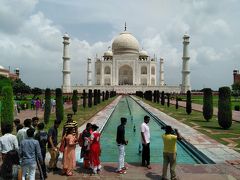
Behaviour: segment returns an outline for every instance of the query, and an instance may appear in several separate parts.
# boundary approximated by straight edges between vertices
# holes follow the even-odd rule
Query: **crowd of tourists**
[[[58,129],[61,122],[57,120],[54,121],[54,125],[48,129],[48,133],[44,129],[44,123],[40,122],[38,116],[31,119],[25,119],[23,125],[21,124],[19,119],[14,119],[14,125],[16,129],[16,136],[12,134],[13,130],[13,125],[8,124],[2,127],[1,131],[3,136],[0,137],[0,150],[2,158],[2,163],[0,171],[0,179],[8,180],[13,179],[20,179],[24,180],[27,178],[30,180],[35,180],[36,168],[39,171],[40,179],[47,179],[47,173],[53,171],[61,171],[61,175],[72,176],[76,165],[75,149],[77,144],[78,144],[82,147],[81,156],[84,160],[84,168],[91,169],[93,173],[97,173],[101,170],[100,159],[99,157],[101,152],[100,145],[100,133],[96,131],[99,127],[95,124],[88,123],[85,130],[78,135],[78,125],[72,118],[72,114],[67,114],[67,120],[63,127],[61,142],[59,148],[58,133]],[[63,152],[62,165],[62,170],[56,166],[57,164],[60,152]],[[50,160],[47,168],[46,166],[45,160],[47,149],[50,155]]]
[[[63,126],[62,135],[59,147],[58,134],[58,129],[61,122],[55,119],[53,126],[49,128],[47,133],[44,129],[44,123],[40,122],[38,117],[34,117],[31,119],[25,119],[23,125],[21,124],[19,119],[14,119],[14,124],[17,133],[16,136],[12,134],[13,126],[8,124],[2,127],[2,132],[3,136],[0,137],[0,150],[2,157],[2,165],[0,171],[0,179],[20,179],[25,180],[27,176],[29,180],[35,180],[36,169],[39,169],[40,179],[47,179],[47,172],[56,171],[61,172],[61,175],[72,176],[76,165],[76,156],[75,149],[78,144],[81,148],[81,158],[83,158],[83,167],[86,169],[91,169],[92,173],[97,175],[101,170],[100,157],[101,153],[100,140],[100,133],[97,131],[99,127],[95,124],[87,123],[86,128],[80,133],[78,133],[78,123],[72,119],[72,114],[67,114],[67,120]],[[162,137],[164,145],[163,150],[163,173],[162,178],[163,180],[167,179],[167,168],[170,163],[170,169],[171,179],[176,179],[175,166],[176,168],[176,141],[181,139],[180,134],[170,126],[165,126],[164,128],[166,132]],[[116,141],[119,153],[117,173],[121,174],[125,174],[128,168],[125,164],[125,146],[129,143],[125,138],[125,126],[127,122],[127,118],[121,117],[120,120],[120,124],[117,128]],[[140,127],[141,135],[141,140],[142,148],[138,150],[142,155],[142,166],[151,169],[150,162],[150,129],[148,125],[150,118],[149,116],[145,116],[143,122]],[[57,167],[58,158],[60,153],[63,153],[62,164],[62,169]],[[47,149],[50,155],[48,167],[46,167],[45,160]]]

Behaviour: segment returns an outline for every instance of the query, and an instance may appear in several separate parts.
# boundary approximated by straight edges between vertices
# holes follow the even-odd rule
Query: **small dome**
[[[70,38],[68,34],[66,32],[63,36],[63,38]]]
[[[142,49],[139,53],[139,56],[148,57],[148,55],[147,51],[143,50]]]
[[[4,67],[0,65],[0,69],[6,69]]]
[[[113,55],[114,54],[120,54],[129,53],[138,54],[139,52],[139,44],[137,39],[130,33],[125,31],[125,32],[120,33],[120,35],[115,38],[112,44]]]
[[[113,55],[112,51],[108,50],[109,51],[104,52],[104,57],[107,56],[105,57],[109,56],[113,56]]]

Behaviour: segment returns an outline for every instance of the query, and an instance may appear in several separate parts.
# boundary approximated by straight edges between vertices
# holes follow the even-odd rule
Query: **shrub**
[[[219,92],[218,109],[218,122],[220,126],[224,129],[229,129],[231,127],[232,123],[232,117],[231,100],[231,91],[229,87],[221,87],[220,89],[219,87]]]
[[[62,90],[60,88],[56,88],[55,92],[56,96],[56,118],[58,121],[62,121],[64,117],[64,112],[63,103],[63,99]]]
[[[11,86],[4,86],[2,89],[1,96],[2,94],[2,99],[1,116],[1,128],[2,130],[4,126],[8,124],[12,125],[14,117],[13,115],[14,109],[13,91],[13,90]]]
[[[240,106],[239,105],[235,105],[234,107],[235,111],[240,111]]]
[[[186,108],[186,111],[188,115],[191,114],[192,110],[191,99],[191,91],[188,90],[187,93]]]
[[[44,113],[44,120],[45,124],[48,124],[50,116],[51,110],[51,91],[48,87],[45,91],[45,98]]]
[[[204,94],[203,99],[203,115],[205,119],[206,120],[208,121],[212,118],[213,114],[213,101],[212,90],[209,88],[204,88],[203,91]]]
[[[74,116],[75,115],[78,109],[78,91],[77,90],[73,90],[72,101],[72,111],[74,112]]]

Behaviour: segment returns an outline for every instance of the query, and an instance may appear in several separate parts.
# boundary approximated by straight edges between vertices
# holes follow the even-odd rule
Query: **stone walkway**
[[[141,101],[139,101],[142,105],[157,116],[161,116],[160,118],[166,123],[178,128],[181,133],[184,137],[186,139],[193,144],[202,151],[206,153],[209,152],[208,154],[217,164],[207,164],[185,165],[179,164],[176,169],[180,180],[240,180],[240,154],[220,144],[206,136],[170,117],[165,114],[154,108],[149,106]],[[152,169],[148,169],[140,166],[140,164],[132,163],[126,164],[129,168],[126,174],[122,175],[115,173],[117,167],[117,163],[102,163],[103,168],[100,174],[96,175],[91,174],[91,172],[82,168],[80,164],[75,171],[74,176],[68,177],[60,175],[60,172],[53,173],[49,173],[49,179],[54,180],[63,180],[92,179],[104,179],[108,180],[123,179],[149,180],[147,179],[157,180],[161,179],[162,169],[162,164],[152,164]],[[96,123],[102,128],[113,111],[115,107],[120,99],[119,97],[106,107],[102,111],[98,113],[87,122]],[[85,128],[85,124],[79,128],[79,132],[80,131]],[[61,167],[61,163],[59,160],[59,167]]]

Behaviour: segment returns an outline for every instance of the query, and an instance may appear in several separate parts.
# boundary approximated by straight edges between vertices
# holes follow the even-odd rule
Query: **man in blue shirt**
[[[22,160],[21,164],[22,168],[22,180],[26,180],[25,179],[27,172],[29,173],[29,180],[35,180],[35,175],[37,162],[36,160],[38,159],[42,165],[43,160],[42,158],[40,146],[38,141],[34,139],[33,140],[35,130],[33,128],[29,128],[26,133],[28,137],[25,139],[21,141],[20,148],[20,156]]]

